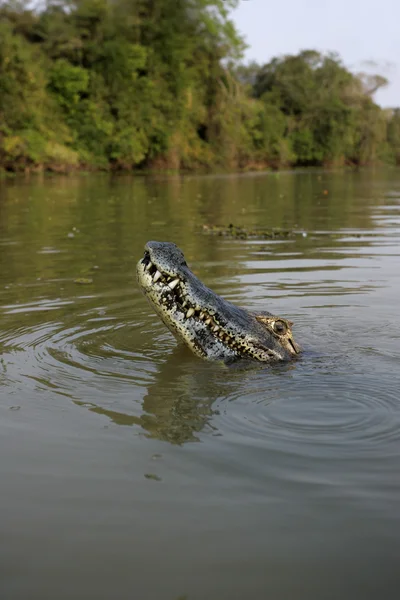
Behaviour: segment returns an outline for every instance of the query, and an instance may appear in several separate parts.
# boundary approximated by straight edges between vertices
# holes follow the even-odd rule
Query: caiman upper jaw
[[[230,358],[234,358],[235,353],[240,353],[242,341],[237,339],[225,330],[217,315],[205,306],[200,307],[193,302],[187,290],[187,284],[182,277],[167,274],[159,270],[151,260],[150,254],[145,250],[145,255],[138,265],[138,277],[146,295],[155,307],[165,324],[170,328],[171,324],[167,318],[168,311],[175,309],[175,319],[187,324],[191,323],[192,327],[196,326],[199,330],[197,335],[201,338],[201,329],[205,330],[218,343],[223,343],[231,353]],[[207,352],[201,339],[192,348],[196,353],[206,357]],[[266,349],[270,354],[271,358],[276,358],[270,349]],[[159,297],[159,305],[156,304],[155,296]],[[246,350],[243,346],[243,355]],[[190,341],[185,338],[186,343]]]
[[[291,332],[291,323],[279,317],[275,317],[269,313],[253,314],[224,300],[205,286],[191,271],[187,265],[183,254],[175,244],[159,242],[147,242],[144,255],[137,265],[138,281],[146,296],[167,327],[179,338],[183,340],[197,355],[211,359],[231,360],[239,357],[256,359],[263,362],[289,359],[298,354],[300,349],[294,341]]]

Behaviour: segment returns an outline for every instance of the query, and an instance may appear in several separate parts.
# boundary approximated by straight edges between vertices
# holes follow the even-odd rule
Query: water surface
[[[0,182],[0,592],[3,600],[110,600],[205,600],[369,599],[398,597],[400,546],[400,318],[400,174],[399,170],[337,173],[309,172],[207,177],[110,177],[101,175]],[[233,302],[257,310],[267,310],[295,321],[294,337],[305,349],[300,361],[273,367],[235,368],[204,362],[177,344],[154,315],[135,283],[135,266],[148,239],[176,241],[196,274],[210,287]],[[240,240],[204,234],[203,225],[226,225],[232,223],[250,228],[279,228],[295,232],[286,238]]]

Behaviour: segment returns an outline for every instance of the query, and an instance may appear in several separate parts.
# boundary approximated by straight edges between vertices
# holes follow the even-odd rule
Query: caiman
[[[221,360],[228,363],[240,358],[252,359],[263,362],[286,361],[300,354],[300,348],[293,339],[292,330],[292,322],[267,312],[251,312],[226,301],[204,285],[191,271],[181,250],[174,243],[149,241],[145,246],[144,257],[137,263],[137,274],[139,285],[152,306],[164,323],[178,339],[186,343],[195,354],[208,360]]]

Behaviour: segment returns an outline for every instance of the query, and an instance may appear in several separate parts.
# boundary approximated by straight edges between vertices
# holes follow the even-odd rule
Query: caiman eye
[[[274,322],[273,327],[274,330],[277,334],[282,335],[286,334],[288,329],[286,324],[285,322],[281,320],[278,320]]]

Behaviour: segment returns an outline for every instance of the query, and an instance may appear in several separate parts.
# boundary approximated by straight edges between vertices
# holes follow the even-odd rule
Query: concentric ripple
[[[0,384],[9,389],[11,394],[28,390],[40,392],[49,391],[71,399],[108,410],[112,408],[124,414],[140,415],[143,397],[148,386],[153,380],[157,365],[157,358],[154,354],[154,347],[148,347],[157,335],[153,335],[152,327],[143,323],[145,315],[139,307],[135,308],[135,321],[121,316],[121,302],[98,305],[98,298],[81,298],[58,302],[44,299],[26,304],[23,308],[19,305],[8,305],[3,308],[3,330],[0,336],[2,355],[0,367]],[[163,331],[156,344],[158,349],[169,342],[168,337]],[[143,341],[143,349],[137,346],[138,337]],[[147,334],[140,337],[139,330]],[[20,324],[15,328],[15,318]],[[49,315],[56,318],[49,321]]]
[[[343,362],[336,367],[341,367],[342,373],[332,374],[326,368],[321,371],[311,371],[299,364],[296,369],[280,368],[268,373],[258,372],[246,378],[246,393],[239,389],[218,403],[220,415],[218,422],[219,430],[245,444],[257,443],[261,440],[270,449],[313,456],[327,448],[335,447],[335,456],[348,455],[354,450],[359,455],[381,453],[397,454],[400,440],[400,396],[397,378],[388,375],[383,378],[373,375],[348,373]]]

